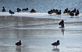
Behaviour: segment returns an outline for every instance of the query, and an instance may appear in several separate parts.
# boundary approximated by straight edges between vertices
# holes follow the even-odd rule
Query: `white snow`
[[[51,15],[47,13],[36,13],[24,12],[15,12],[15,14],[12,14],[12,16],[16,16],[21,17],[21,16],[26,17],[42,17],[47,18],[43,16],[51,16],[64,17],[71,17],[69,15],[65,14],[58,15],[54,14]],[[8,12],[0,12],[0,16],[11,16],[11,14]],[[82,15],[82,13],[80,13],[78,17],[81,17]]]
[[[0,16],[10,16],[21,17],[25,17],[30,18],[28,17],[32,18],[30,17],[35,18],[44,18],[57,19],[63,19],[68,22],[68,21],[71,22],[75,22],[82,21],[82,17],[81,19],[82,13],[78,14],[80,15],[76,17],[75,15],[72,19],[71,16],[65,14],[57,15],[50,15],[47,13],[35,13],[23,12],[18,12],[20,13],[16,12],[14,13],[16,14],[12,14],[12,15],[8,13],[10,12],[0,12]]]

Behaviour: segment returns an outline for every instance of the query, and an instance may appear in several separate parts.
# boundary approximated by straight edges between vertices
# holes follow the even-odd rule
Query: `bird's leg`
[[[12,17],[12,14],[11,15]]]
[[[57,46],[56,47],[57,49]]]

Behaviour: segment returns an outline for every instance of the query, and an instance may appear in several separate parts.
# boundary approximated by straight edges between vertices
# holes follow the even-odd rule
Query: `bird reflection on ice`
[[[52,51],[55,52],[60,52],[60,49],[58,48],[53,48]]]
[[[21,46],[16,46],[16,52],[21,52]]]
[[[61,28],[61,31],[64,36],[64,33],[65,29],[63,28]]]

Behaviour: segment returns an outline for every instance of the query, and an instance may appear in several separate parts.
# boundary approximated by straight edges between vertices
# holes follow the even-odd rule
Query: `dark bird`
[[[56,46],[56,49],[59,44],[60,46],[60,41],[58,40],[50,45],[55,46]]]
[[[67,8],[66,8],[63,13],[65,14],[66,12],[69,16],[70,14],[70,10]]]
[[[17,12],[21,12],[21,9],[19,8],[17,8]]]
[[[66,8],[63,13],[68,13],[68,8]]]
[[[61,20],[59,23],[59,25],[61,25],[60,29],[61,28],[64,28],[64,20]]]
[[[30,9],[32,10],[29,12],[34,13],[37,11],[35,9]]]
[[[2,12],[6,12],[6,10],[4,6],[2,8]]]
[[[21,10],[23,11],[28,11],[28,8],[24,8],[24,9]]]
[[[53,10],[48,11],[48,14],[53,14],[54,13],[58,15],[61,15],[61,10],[55,9],[51,9]]]
[[[61,15],[61,10],[58,10],[57,15]]]
[[[78,16],[79,14],[79,10],[76,10],[75,16]]]
[[[74,14],[76,12],[76,8],[75,7],[72,11]]]
[[[49,13],[47,14],[52,14],[53,12],[53,10],[51,10],[47,12]]]
[[[10,14],[14,14],[14,12],[10,10],[9,11]]]
[[[71,11],[69,14],[70,16],[74,16],[74,12]]]
[[[22,44],[20,39],[19,41],[14,44],[17,46],[21,46]]]

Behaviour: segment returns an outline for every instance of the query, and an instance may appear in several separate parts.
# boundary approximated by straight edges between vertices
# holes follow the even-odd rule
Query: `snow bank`
[[[50,16],[55,16],[60,17],[58,16],[64,17],[68,16],[69,18],[70,16],[66,14],[59,15],[53,14],[51,15],[47,13],[35,13],[23,12],[15,12],[15,14],[12,14],[12,16],[16,16],[21,17],[21,16],[26,17],[39,17]],[[8,12],[0,12],[0,16],[11,16],[11,14]],[[80,13],[78,17],[81,17],[82,15],[82,13]],[[47,17],[45,17],[45,18],[46,18]],[[48,17],[48,18],[49,18],[50,17]]]
[[[25,17],[30,18],[28,17],[32,18],[36,18],[45,19],[43,18],[48,19],[64,19],[66,23],[67,22],[82,22],[82,17],[81,19],[82,13],[78,14],[80,15],[76,17],[75,15],[72,19],[71,16],[65,14],[57,15],[50,15],[47,13],[35,13],[23,12],[15,12],[15,14],[11,14],[13,15],[9,14],[9,12],[0,12],[0,16],[10,16],[21,17]]]

